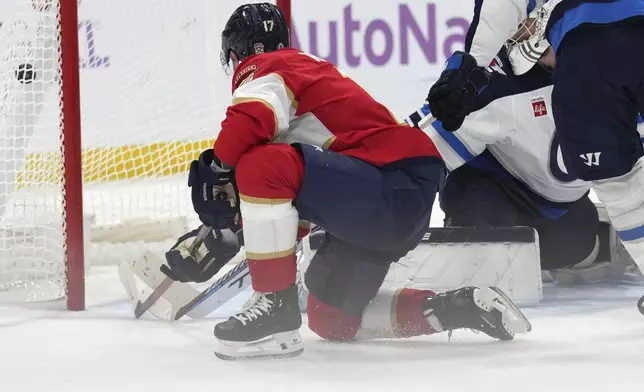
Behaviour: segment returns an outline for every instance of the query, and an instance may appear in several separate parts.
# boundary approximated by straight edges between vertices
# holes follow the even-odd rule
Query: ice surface
[[[225,362],[214,357],[212,328],[218,318],[225,317],[239,308],[248,294],[241,295],[209,319],[168,323],[153,319],[133,320],[131,306],[118,280],[114,267],[97,267],[88,277],[88,310],[80,313],[29,308],[22,306],[0,307],[0,391],[156,391],[282,391],[346,391],[429,392],[492,391],[605,391],[609,389],[624,391],[640,391],[644,366],[644,318],[634,306],[644,287],[621,287],[591,286],[571,288],[546,287],[544,302],[537,307],[525,310],[534,327],[532,333],[518,337],[515,341],[502,343],[468,331],[455,331],[450,342],[446,335],[350,344],[332,344],[321,340],[303,326],[305,352],[299,357],[279,361]]]

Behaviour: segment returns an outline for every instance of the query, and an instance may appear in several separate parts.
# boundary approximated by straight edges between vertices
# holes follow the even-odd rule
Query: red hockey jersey
[[[214,147],[217,157],[226,165],[235,166],[243,154],[256,145],[271,143],[305,143],[357,158],[378,166],[414,157],[440,156],[431,139],[418,129],[399,122],[387,108],[375,100],[355,82],[342,73],[332,64],[295,49],[283,49],[277,51],[250,57],[239,64],[233,77],[233,102],[230,106]]]

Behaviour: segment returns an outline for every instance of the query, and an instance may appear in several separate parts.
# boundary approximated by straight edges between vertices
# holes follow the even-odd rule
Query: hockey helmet
[[[273,51],[290,46],[290,33],[288,25],[282,12],[276,5],[269,3],[259,3],[255,4],[246,4],[237,8],[228,20],[222,33],[221,63],[227,73],[232,70],[231,61],[233,53],[236,60],[241,61],[250,56]]]
[[[546,52],[550,46],[546,36],[546,27],[552,11],[558,1],[550,1],[535,9],[528,16],[519,26],[518,30],[511,38],[507,40],[505,45],[507,49],[508,56],[515,75],[521,75],[527,73],[541,58]]]

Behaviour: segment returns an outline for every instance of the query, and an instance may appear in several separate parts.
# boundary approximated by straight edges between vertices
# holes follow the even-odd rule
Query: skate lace
[[[255,302],[251,304],[244,311],[232,316],[234,318],[241,322],[244,326],[248,323],[256,319],[262,315],[268,314],[274,303],[275,302],[265,295],[261,294],[256,297]]]

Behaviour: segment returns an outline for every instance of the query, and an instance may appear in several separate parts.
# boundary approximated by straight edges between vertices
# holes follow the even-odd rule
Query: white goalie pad
[[[200,296],[199,301],[185,314],[193,319],[206,317],[229,300],[246,290],[251,285],[249,268],[247,263],[245,249],[242,247],[236,256],[229,261],[227,266],[210,281],[205,283],[208,287],[198,287],[188,283],[174,282],[149,311],[156,317],[163,320],[176,320],[179,310]],[[146,252],[143,257],[138,258],[132,262],[122,263],[119,267],[119,274],[121,281],[133,304],[133,310],[138,301],[144,301],[163,281],[166,277],[160,270],[161,265],[166,261],[152,252]],[[323,236],[314,235],[311,241],[307,235],[301,242],[297,252],[299,271],[304,271],[315,253],[311,248],[320,246],[324,233],[319,233]],[[298,280],[301,298],[306,298],[306,293],[299,275]],[[198,292],[198,288],[205,289]]]
[[[573,285],[602,283],[615,284],[644,284],[644,276],[637,265],[624,246],[611,222],[604,204],[596,204],[600,223],[598,237],[597,252],[586,260],[592,263],[588,265],[583,262],[571,267],[548,271],[544,271],[543,278],[545,284],[549,283],[569,286]]]
[[[143,256],[131,262],[124,262],[120,264],[118,270],[121,281],[132,302],[133,310],[138,300],[143,300],[149,296],[155,288],[157,288],[166,277],[160,270],[161,265],[165,262],[162,258],[151,252],[146,252]],[[161,299],[150,308],[149,312],[159,319],[166,320],[173,320],[176,313],[180,307],[186,304],[200,293],[188,283],[174,282],[164,294]]]
[[[525,227],[503,228],[485,228],[455,227],[453,228],[430,228],[419,246],[411,251],[390,269],[384,284],[393,289],[406,288],[427,289],[440,292],[467,286],[497,286],[506,292],[510,298],[519,305],[535,305],[543,299],[540,258],[537,233],[534,229]]]
[[[223,304],[250,286],[248,266],[245,260],[245,253],[243,249],[228,263],[234,267],[226,272],[223,276],[216,274],[215,281],[208,291],[208,295],[193,309],[185,315],[194,319],[206,317]],[[133,262],[119,264],[119,277],[132,302],[133,310],[138,301],[144,301],[163,281],[167,276],[160,271],[161,266],[166,261],[152,252],[146,252],[143,257],[137,259]],[[189,303],[201,293],[194,284],[180,282],[174,282],[156,303],[150,308],[149,312],[159,319],[166,320],[176,320],[177,313],[181,308]]]
[[[634,261],[622,243],[615,229],[612,225],[606,207],[602,204],[596,204],[597,208],[600,224],[604,224],[606,232],[601,240],[603,241],[608,248],[608,261],[612,262],[619,268],[626,268],[626,266],[636,266]]]

